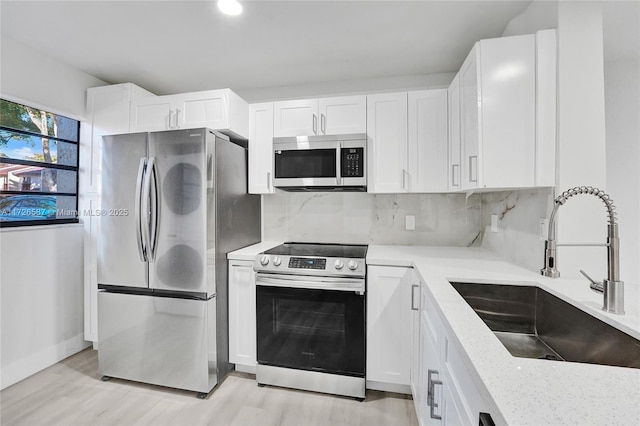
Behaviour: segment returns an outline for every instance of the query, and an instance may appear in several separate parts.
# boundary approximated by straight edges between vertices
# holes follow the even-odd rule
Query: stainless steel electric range
[[[256,276],[257,332],[257,358],[256,379],[261,386],[267,384],[355,397],[361,399],[365,397],[366,334],[365,313],[366,268],[365,261],[367,245],[351,245],[296,243],[285,243],[259,255],[254,264]]]

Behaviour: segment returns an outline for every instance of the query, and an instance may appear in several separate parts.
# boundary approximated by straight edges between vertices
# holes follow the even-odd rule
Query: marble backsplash
[[[461,246],[480,246],[490,249],[503,258],[533,271],[539,270],[543,259],[544,240],[540,238],[540,219],[548,218],[552,203],[552,189],[547,188],[475,194],[386,194],[313,192],[291,192],[277,191],[274,195],[263,196],[263,240],[279,241],[326,242],[363,244]],[[405,231],[405,215],[415,215],[415,230]],[[498,216],[498,232],[491,232],[491,218],[494,214]]]
[[[449,194],[387,194],[311,192],[290,192],[278,191],[274,195],[263,196],[263,239],[279,241],[324,242],[364,244],[414,245],[471,246],[480,246],[482,225],[481,195]],[[415,215],[415,230],[405,231],[405,215]]]
[[[544,242],[545,238],[541,238],[540,219],[549,218],[553,203],[553,195],[552,188],[535,188],[528,190],[517,190],[505,192],[483,193],[481,197],[482,234],[481,246],[490,249],[503,258],[530,270],[537,271],[544,265]],[[494,214],[498,216],[498,232],[491,232],[491,218]]]

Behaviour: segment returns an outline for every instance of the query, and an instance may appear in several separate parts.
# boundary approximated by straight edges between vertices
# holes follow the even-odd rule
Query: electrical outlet
[[[494,214],[492,215],[491,216],[491,232],[497,233],[498,231],[498,215]]]
[[[544,218],[546,219],[540,219],[539,226],[539,230],[540,232],[539,237],[541,241],[546,240],[548,236],[548,228],[549,226],[548,219]]]
[[[415,230],[415,216],[413,215],[406,215],[405,218],[405,229],[409,231],[410,230]]]

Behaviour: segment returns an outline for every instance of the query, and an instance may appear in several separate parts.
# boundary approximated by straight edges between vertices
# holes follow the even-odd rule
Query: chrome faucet
[[[550,216],[549,223],[548,238],[545,243],[545,266],[541,270],[541,275],[554,278],[561,276],[556,267],[556,246],[598,246],[603,245],[607,247],[608,269],[608,277],[601,283],[597,283],[581,271],[591,282],[590,287],[595,291],[603,294],[603,310],[617,314],[624,314],[624,282],[619,279],[619,246],[618,227],[616,218],[615,207],[610,197],[600,189],[588,186],[573,187],[565,191],[554,200],[554,207]],[[571,197],[578,194],[593,194],[602,200],[606,206],[608,215],[608,235],[606,244],[556,244],[555,217],[558,209]]]

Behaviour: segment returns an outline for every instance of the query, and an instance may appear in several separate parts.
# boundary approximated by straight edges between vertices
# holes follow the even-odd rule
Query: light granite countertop
[[[525,285],[536,285],[609,324],[640,340],[640,285],[636,283],[625,283],[625,316],[602,312],[602,296],[591,291],[586,280],[552,279],[502,260],[490,251],[480,248],[370,245],[367,254],[367,265],[414,267],[426,283],[448,334],[453,336],[475,385],[481,392],[496,424],[527,425],[640,425],[640,370],[636,369],[567,362],[559,362],[513,357],[449,283],[449,281]],[[256,255],[282,243],[265,241],[228,253],[228,260],[254,260]]]
[[[455,343],[462,353],[469,372],[481,392],[496,424],[539,425],[577,424],[582,425],[640,425],[640,370],[636,369],[567,362],[559,362],[513,357],[449,283],[449,281],[524,285],[536,285],[609,324],[640,340],[640,292],[637,283],[625,283],[625,315],[610,314],[602,311],[602,296],[591,291],[586,280],[552,279],[514,265],[495,256],[492,252],[478,248],[400,246],[384,246],[370,245],[367,256],[367,265],[398,266],[413,266],[426,283],[449,334],[455,337]]]

